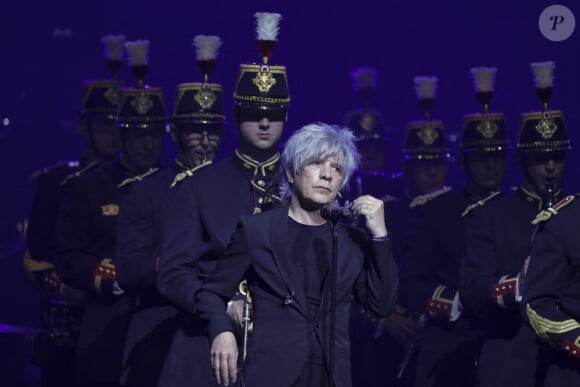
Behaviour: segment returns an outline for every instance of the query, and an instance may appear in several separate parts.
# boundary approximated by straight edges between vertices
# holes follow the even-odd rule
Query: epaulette
[[[478,201],[467,206],[463,213],[462,212],[461,217],[465,217],[466,216],[474,209],[480,206],[482,206],[487,202],[492,199],[500,195],[502,192],[498,190],[498,191],[494,192],[485,198],[478,200]]]
[[[66,162],[62,161],[64,162],[59,162],[48,167],[43,168],[35,171],[31,175],[27,181],[27,182],[31,182],[33,180],[37,179],[38,177],[47,173],[54,169],[66,166],[72,168],[78,167],[80,163],[78,162],[80,161],[68,161]]]
[[[379,199],[383,201],[383,203],[386,203],[394,201],[398,198],[394,196],[389,194],[386,194]]]
[[[64,186],[65,185],[72,179],[80,176],[86,172],[87,171],[97,166],[98,162],[97,161],[93,161],[87,165],[83,168],[69,175],[64,179],[60,182],[60,186]]]
[[[178,184],[180,182],[188,177],[191,177],[197,171],[212,164],[212,161],[207,161],[197,166],[179,173],[176,175],[173,181],[170,186],[170,188],[172,188]]]
[[[575,195],[569,195],[557,203],[545,210],[540,211],[532,222],[533,225],[536,225],[549,219],[554,215],[557,215],[559,210],[569,204],[575,199]]]
[[[160,170],[161,169],[157,167],[155,168],[151,168],[146,172],[140,175],[124,179],[121,183],[117,185],[117,188],[121,188],[126,186],[136,181],[140,181]]]
[[[414,198],[413,199],[409,205],[410,208],[415,208],[413,207],[421,206],[427,203],[435,198],[445,194],[451,191],[453,189],[449,186],[445,186],[440,189],[435,191],[428,194],[418,196]]]

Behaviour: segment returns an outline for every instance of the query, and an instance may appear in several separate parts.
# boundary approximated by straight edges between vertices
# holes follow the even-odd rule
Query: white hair
[[[281,171],[282,179],[280,192],[283,199],[288,200],[292,195],[292,185],[288,181],[286,175],[286,170],[289,170],[294,176],[301,168],[314,161],[323,160],[332,156],[342,155],[344,157],[343,174],[344,177],[340,189],[342,190],[347,184],[349,179],[359,162],[360,156],[355,144],[356,138],[349,129],[323,123],[314,123],[305,126],[298,130],[290,137],[285,146],[281,159]]]

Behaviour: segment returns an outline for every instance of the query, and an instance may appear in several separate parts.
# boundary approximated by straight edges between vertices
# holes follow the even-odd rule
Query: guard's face
[[[299,201],[303,208],[315,209],[331,203],[336,198],[342,182],[344,178],[344,155],[339,155],[320,160],[315,161],[303,166],[293,177],[290,171],[286,171],[288,181],[293,185],[293,194]]]
[[[174,133],[180,149],[180,159],[185,162],[192,168],[206,161],[211,161],[215,159],[222,138],[223,130],[223,125],[213,124],[193,124],[189,125],[180,125],[175,129]]]
[[[406,160],[405,165],[405,172],[408,177],[408,180],[411,191],[418,195],[422,195],[430,193],[442,188],[446,180],[448,167],[446,159],[419,160]]]
[[[261,150],[267,150],[276,146],[280,139],[286,120],[286,114],[285,110],[279,109],[266,110],[254,109],[239,109],[238,113],[238,120],[242,141],[255,148]]]
[[[124,142],[124,159],[129,163],[131,167],[140,172],[145,171],[159,163],[160,155],[162,151],[165,134],[165,125],[158,125],[145,128],[123,128]]]
[[[122,144],[120,130],[115,125],[114,120],[92,120],[90,123],[90,134],[94,150],[98,157],[104,160],[109,160],[117,156],[121,150]]]
[[[521,155],[522,165],[525,171],[525,177],[526,181],[533,189],[536,193],[541,194],[545,189],[546,183],[551,181],[555,188],[560,187],[563,174],[565,169],[566,159],[566,151],[555,151],[553,152],[527,152]]]
[[[479,152],[475,151],[473,152],[464,153],[464,164],[468,177],[479,187],[485,190],[494,190],[500,186],[504,177],[507,163],[507,151],[489,152]]]

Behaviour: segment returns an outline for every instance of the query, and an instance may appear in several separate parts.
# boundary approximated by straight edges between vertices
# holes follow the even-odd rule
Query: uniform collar
[[[464,191],[466,196],[470,202],[474,203],[487,198],[496,193],[497,192],[501,192],[501,186],[496,189],[491,191],[485,192],[479,192],[473,189],[468,185],[464,186]]]
[[[162,166],[160,162],[156,163],[147,170],[143,171],[139,173],[139,172],[129,167],[121,156],[117,161],[122,170],[126,177],[133,177],[142,175],[146,173],[147,173],[153,169],[160,169]]]
[[[277,170],[280,159],[280,154],[276,153],[274,156],[262,163],[258,162],[243,154],[236,150],[234,159],[238,165],[251,172],[253,176],[260,175],[265,176],[277,174]]]
[[[539,210],[543,210],[543,198],[537,194],[527,189],[522,185],[520,185],[517,190],[517,191],[524,200],[532,205]],[[561,191],[559,187],[555,192],[554,197],[556,203],[560,199],[561,195]]]

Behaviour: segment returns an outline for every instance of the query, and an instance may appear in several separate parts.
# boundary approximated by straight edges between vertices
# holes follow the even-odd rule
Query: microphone
[[[328,220],[333,222],[337,222],[339,220],[344,217],[352,217],[353,215],[352,211],[350,210],[350,206],[341,207],[339,206],[327,206],[320,209],[320,214],[323,219]]]

